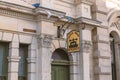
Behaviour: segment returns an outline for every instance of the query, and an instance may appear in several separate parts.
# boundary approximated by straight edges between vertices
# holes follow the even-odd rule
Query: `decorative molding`
[[[54,23],[55,22],[59,19],[58,18],[53,16],[48,19],[47,16],[47,14],[39,14],[38,16],[37,14],[36,21],[45,21]]]
[[[43,47],[50,48],[52,43],[53,37],[52,35],[44,34],[40,35],[37,36],[38,42],[38,47]]]
[[[75,4],[80,5],[78,4],[84,3],[85,4],[92,5],[94,3],[90,0],[74,0]]]
[[[92,42],[90,41],[85,41],[85,39],[82,43],[82,46],[83,52],[90,53],[92,48]]]
[[[12,57],[14,56],[10,57],[7,57],[8,61],[11,62],[20,62],[18,61],[22,58],[15,56],[17,57]]]
[[[0,8],[0,15],[12,17],[17,18],[29,20],[35,20],[35,16],[34,15],[25,13],[13,11],[11,10]]]
[[[59,1],[64,3],[74,5],[75,1],[76,0],[56,0],[54,1]]]
[[[4,33],[3,32],[16,34],[21,35],[19,34],[24,35],[28,35],[35,36],[37,34],[33,33],[28,33],[15,31],[8,30],[0,29],[0,32]]]

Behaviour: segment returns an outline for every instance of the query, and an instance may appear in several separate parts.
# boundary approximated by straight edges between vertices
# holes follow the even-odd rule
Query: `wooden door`
[[[69,66],[63,65],[52,65],[52,80],[69,80]]]

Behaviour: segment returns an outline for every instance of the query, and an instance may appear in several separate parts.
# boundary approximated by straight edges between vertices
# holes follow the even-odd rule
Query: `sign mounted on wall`
[[[69,53],[73,52],[77,52],[80,51],[80,32],[75,30],[73,30],[67,34],[67,45],[68,51]]]

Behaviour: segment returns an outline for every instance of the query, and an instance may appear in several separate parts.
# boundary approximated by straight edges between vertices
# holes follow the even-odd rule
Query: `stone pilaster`
[[[90,80],[90,57],[92,50],[92,40],[91,35],[92,37],[91,30],[93,29],[92,26],[88,25],[85,25],[84,29],[80,31],[82,32],[79,33],[81,33],[80,37],[81,41],[80,40],[81,46],[80,53],[77,54],[77,58],[80,58],[76,60],[79,60],[77,61],[78,67],[78,76],[77,80]]]
[[[27,57],[28,63],[28,80],[36,80],[35,74],[36,76],[36,38],[34,37],[32,38],[32,42],[29,46],[28,51],[28,59]]]
[[[8,80],[18,80],[18,72],[19,58],[20,60],[19,53],[19,42],[18,35],[14,34],[13,39],[9,46],[9,52],[8,63],[9,61],[8,65],[9,63],[8,74]]]
[[[38,76],[40,80],[51,80],[51,58],[52,54],[50,50],[51,50],[52,36],[50,35],[42,35],[38,37],[38,61],[37,59],[38,63],[37,61],[38,65],[39,70],[38,73],[40,76]]]
[[[92,49],[92,42],[91,33],[92,27],[89,27],[85,26],[87,27],[83,30],[82,31],[81,35],[82,33],[82,54],[79,54],[82,56],[82,60],[81,63],[83,60],[82,69],[82,73],[83,79],[81,80],[90,80],[90,56]]]
[[[72,57],[72,61],[70,65],[70,80],[82,80],[80,79],[81,77],[79,79],[79,68],[80,70],[79,63],[79,52],[73,52],[75,53],[71,53]]]
[[[111,71],[111,55],[110,51],[109,36],[107,30],[108,29],[101,28],[97,28],[93,30],[93,44],[94,52],[93,50],[94,54],[94,75],[95,79],[93,80],[112,80]]]

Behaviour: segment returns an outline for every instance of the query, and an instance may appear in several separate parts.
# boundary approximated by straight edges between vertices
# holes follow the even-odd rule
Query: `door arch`
[[[52,79],[50,80],[70,80],[70,72],[69,68],[70,70],[69,63],[69,59],[68,55],[66,51],[62,49],[56,49],[53,53],[52,58],[53,62],[52,60],[51,67],[51,73],[52,71],[51,77]]]

